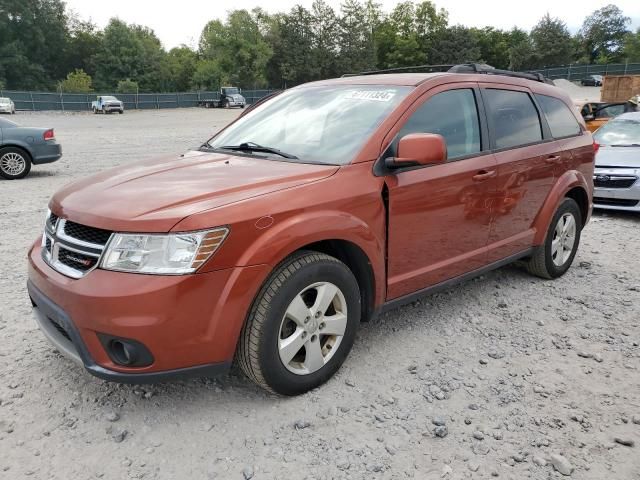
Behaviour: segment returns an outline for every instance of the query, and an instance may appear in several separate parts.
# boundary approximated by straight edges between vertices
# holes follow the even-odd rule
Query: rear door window
[[[536,94],[536,98],[546,117],[551,133],[554,138],[561,138],[580,134],[581,128],[578,122],[570,110],[565,103],[558,99],[550,96]]]
[[[542,141],[542,128],[537,109],[528,93],[519,91],[495,89],[486,89],[484,93],[487,105],[487,112],[492,126],[496,149],[512,148]]]
[[[472,89],[456,89],[439,93],[430,98],[412,114],[400,132],[398,139],[410,133],[430,133],[442,135],[447,145],[448,159],[454,159],[478,153],[481,149],[480,130],[478,112],[474,93]]]

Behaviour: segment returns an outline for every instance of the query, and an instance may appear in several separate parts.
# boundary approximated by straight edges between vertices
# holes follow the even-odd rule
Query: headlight
[[[164,234],[113,234],[105,252],[101,264],[102,269],[136,273],[172,275],[193,273],[208,260],[221,245],[230,231],[223,227],[212,230],[186,233]]]

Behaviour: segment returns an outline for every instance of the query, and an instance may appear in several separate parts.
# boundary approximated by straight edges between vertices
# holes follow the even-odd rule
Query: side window
[[[542,141],[542,129],[537,110],[528,93],[516,91],[493,89],[486,89],[485,93],[489,116],[494,129],[493,133],[497,149],[510,148]]]
[[[570,110],[565,103],[558,99],[550,96],[536,94],[536,98],[542,109],[546,117],[551,133],[554,138],[559,138],[577,135],[581,133],[581,127]]]
[[[624,105],[610,105],[597,110],[597,118],[613,118],[623,113],[624,113]]]
[[[442,135],[446,142],[449,160],[480,152],[481,148],[478,112],[474,92],[470,89],[458,89],[444,92],[434,95],[413,113],[402,129],[398,138],[411,133],[432,133]]]

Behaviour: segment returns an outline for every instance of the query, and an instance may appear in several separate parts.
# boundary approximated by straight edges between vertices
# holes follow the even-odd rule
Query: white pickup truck
[[[92,110],[95,114],[100,113],[105,113],[118,112],[123,115],[124,111],[124,103],[113,96],[98,96],[96,101],[92,101]]]

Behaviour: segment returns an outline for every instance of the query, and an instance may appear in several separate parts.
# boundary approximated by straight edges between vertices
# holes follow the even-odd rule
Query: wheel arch
[[[566,172],[557,179],[546,200],[535,219],[533,225],[536,232],[534,236],[534,245],[541,245],[544,241],[552,219],[557,209],[564,198],[568,197],[574,199],[578,204],[583,215],[582,222],[584,227],[589,217],[590,207],[591,209],[589,192],[592,191],[583,174],[574,170]]]
[[[368,321],[373,315],[375,308],[376,281],[372,265],[367,255],[359,246],[352,242],[340,239],[331,239],[316,242],[306,245],[296,251],[310,250],[326,254],[335,257],[346,265],[351,271],[355,277],[360,289],[362,312],[361,321]]]
[[[20,150],[25,154],[27,155],[29,161],[33,163],[33,156],[27,146],[21,143],[16,142],[12,142],[10,143],[6,143],[0,144],[0,151],[1,151],[6,148],[15,148]]]

